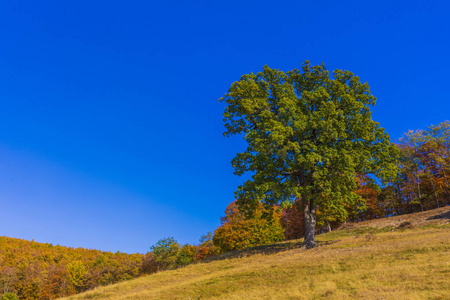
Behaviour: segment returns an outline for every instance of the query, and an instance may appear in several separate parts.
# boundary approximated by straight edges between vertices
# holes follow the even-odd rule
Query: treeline
[[[73,248],[6,237],[0,237],[0,300],[7,300],[24,299],[28,300],[41,299],[52,299],[71,295],[100,286],[112,284],[167,269],[176,268],[218,253],[217,248],[212,245],[212,233],[203,237],[199,245],[180,245],[171,238],[161,240],[153,246],[147,254],[129,254],[117,252],[116,253],[80,248]]]
[[[100,285],[104,285],[133,278],[145,273],[143,266],[143,255],[105,252],[80,248],[72,248],[12,238],[0,237],[0,294],[15,295],[20,299],[53,299],[74,294]]]
[[[399,177],[388,187],[384,188],[380,196],[380,201],[384,206],[389,215],[397,215],[427,210],[442,207],[450,204],[450,121],[446,121],[437,125],[432,125],[426,130],[411,131],[407,133],[401,138],[397,144],[400,152],[399,165]]]
[[[437,125],[432,125],[425,130],[409,131],[395,143],[399,152],[398,165],[398,176],[385,186],[380,188],[375,184],[361,182],[358,193],[366,200],[367,210],[357,210],[349,216],[350,221],[361,221],[424,211],[450,205],[450,122],[446,121]]]

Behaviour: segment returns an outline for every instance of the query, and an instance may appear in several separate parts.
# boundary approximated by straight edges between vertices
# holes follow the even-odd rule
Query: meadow
[[[296,240],[244,250],[234,251],[182,268],[162,272],[117,284],[102,287],[64,299],[70,300],[83,299],[327,299],[450,299],[450,206],[432,211],[361,223],[356,226],[343,226],[343,229],[316,236],[320,247],[308,251],[301,247],[302,240]]]

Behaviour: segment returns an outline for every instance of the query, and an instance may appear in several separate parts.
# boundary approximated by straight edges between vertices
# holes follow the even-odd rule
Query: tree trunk
[[[430,175],[430,181],[432,185],[434,191],[435,197],[437,203],[437,207],[440,208],[440,206],[439,202],[438,197],[435,186],[433,182],[433,178],[431,172]]]
[[[421,206],[422,211],[424,211],[422,200],[421,192],[420,187],[418,172],[416,172],[416,178],[418,189],[418,193],[419,199]]]
[[[446,175],[445,169],[445,165],[443,164],[442,163],[442,168],[445,181],[448,187],[449,186],[450,186],[449,182]]]
[[[317,245],[315,238],[316,220],[316,209],[315,204],[313,199],[307,199],[311,197],[305,197],[303,202],[304,206],[304,222],[305,234],[304,241],[303,245],[304,245],[306,249],[310,249],[316,247]]]

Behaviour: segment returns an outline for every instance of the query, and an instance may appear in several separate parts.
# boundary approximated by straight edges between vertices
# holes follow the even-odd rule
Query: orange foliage
[[[108,284],[135,277],[144,274],[146,270],[142,269],[143,261],[143,254],[132,254],[104,252],[97,250],[91,250],[80,248],[71,248],[5,237],[0,237],[0,294],[7,292],[15,292],[20,299],[54,299],[58,297],[66,296],[104,284]],[[102,281],[105,277],[110,280]]]
[[[215,245],[219,247],[223,251],[227,251],[240,249],[278,242],[284,240],[283,230],[280,221],[281,214],[274,207],[267,212],[261,203],[252,218],[245,218],[243,214],[239,210],[235,202],[232,202],[227,208],[225,212],[226,214],[224,218],[222,218],[222,226],[216,229],[213,240]]]
[[[366,206],[366,210],[358,212],[352,221],[361,221],[380,218],[384,217],[386,215],[383,207],[380,203],[378,198],[379,192],[375,188],[375,187],[371,182],[370,178],[366,175],[362,176],[358,176],[357,180],[357,184],[358,188],[355,192],[362,197],[365,201]]]

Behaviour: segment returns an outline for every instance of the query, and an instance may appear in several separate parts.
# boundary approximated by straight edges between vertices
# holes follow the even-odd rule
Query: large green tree
[[[315,235],[316,215],[317,208],[333,215],[333,218],[344,219],[348,216],[346,207],[364,206],[360,196],[356,194],[356,175],[373,174],[383,181],[396,174],[396,151],[384,129],[372,120],[370,107],[375,104],[376,98],[371,94],[367,83],[361,84],[359,78],[348,71],[336,70],[331,77],[324,65],[311,66],[307,60],[303,65],[302,71],[295,69],[286,73],[265,66],[260,73],[243,75],[239,81],[233,83],[228,91],[220,100],[226,103],[224,118],[227,136],[241,134],[248,145],[247,150],[239,154],[231,161],[237,175],[242,175],[247,172],[251,174],[251,178],[237,188],[236,195],[238,206],[248,212],[255,211],[260,201],[269,205],[291,203],[297,199],[302,199],[305,225],[305,248],[316,247]]]

